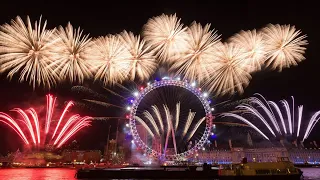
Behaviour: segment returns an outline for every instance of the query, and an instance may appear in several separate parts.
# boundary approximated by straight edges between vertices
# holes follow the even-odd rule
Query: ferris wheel
[[[164,79],[152,83],[148,83],[148,86],[140,89],[140,92],[134,92],[134,99],[131,100],[131,105],[127,108],[130,110],[129,123],[134,144],[144,151],[145,154],[156,158],[168,160],[179,160],[187,158],[199,150],[201,150],[208,140],[209,135],[211,131],[213,117],[211,112],[213,109],[210,105],[211,102],[208,98],[208,94],[197,87],[195,83],[191,83],[178,79],[162,78]],[[162,91],[161,93],[163,101],[172,100],[179,96],[182,99],[178,99],[174,106],[170,106],[165,103],[161,105],[148,104],[145,102],[147,98],[152,99],[156,99],[155,92],[167,88],[173,88],[177,92],[173,97],[169,95],[169,91]],[[189,98],[192,98],[192,102],[187,113],[183,113],[180,112],[184,105],[191,101]],[[185,96],[180,96],[180,91],[184,91]],[[203,114],[196,112],[198,111],[203,111]],[[202,116],[196,118],[196,114]],[[183,144],[187,147],[182,149]],[[191,139],[195,139],[193,144]],[[198,133],[198,137],[194,136]],[[182,100],[184,103],[180,104]],[[157,102],[160,100],[154,100]],[[149,111],[145,109],[151,109]]]

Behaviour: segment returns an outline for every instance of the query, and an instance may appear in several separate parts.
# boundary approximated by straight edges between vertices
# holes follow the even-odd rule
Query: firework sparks
[[[171,126],[171,122],[172,120],[171,115],[169,109],[167,105],[163,105],[164,111],[165,111],[167,126],[167,132],[169,133],[170,132],[172,127]]]
[[[49,131],[51,121],[53,113],[55,101],[56,101],[56,96],[54,99],[53,96],[49,95],[45,96],[47,97],[47,111],[46,118],[45,133],[47,134]]]
[[[221,116],[224,117],[226,116],[233,117],[242,121],[247,124],[254,129],[259,133],[265,138],[268,140],[270,139],[263,133],[263,132],[258,129],[260,128],[258,128],[249,121],[241,116],[237,115],[238,114],[229,113],[225,113]]]
[[[132,56],[123,41],[119,35],[109,35],[104,37],[100,37],[95,40],[93,44],[92,51],[96,53],[96,58],[95,65],[98,69],[95,75],[95,80],[99,79],[106,85],[110,84],[114,84],[118,82],[121,82],[127,78],[130,69],[130,65],[131,61],[129,60]]]
[[[92,118],[87,116],[81,118],[80,115],[73,115],[68,119],[66,123],[63,123],[64,118],[65,114],[72,105],[73,103],[70,101],[65,108],[53,132],[52,124],[51,120],[55,103],[56,98],[51,95],[47,95],[47,114],[44,123],[41,122],[36,111],[32,107],[25,111],[19,108],[15,108],[11,111],[17,112],[22,118],[22,120],[16,119],[16,120],[7,114],[0,112],[0,121],[7,125],[11,128],[19,135],[26,145],[29,145],[31,140],[35,146],[39,148],[41,144],[45,144],[46,143],[54,146],[57,148],[61,147],[65,142],[77,132],[84,127],[89,126]],[[41,142],[41,140],[46,141],[46,135],[53,133],[52,136],[51,141],[47,142]],[[22,128],[24,126],[26,126],[30,135],[30,137],[26,135]],[[54,138],[57,132],[58,136]],[[44,127],[44,131],[42,131],[42,127]],[[60,127],[61,123],[63,127]],[[33,122],[30,120],[32,118]]]
[[[67,131],[69,132],[65,134],[64,137],[57,146],[58,148],[60,147],[69,139],[75,134],[83,128],[89,125],[89,123],[91,119],[91,117],[84,117],[80,119],[78,119],[77,124],[73,125],[75,126],[71,128],[71,130]]]
[[[318,112],[314,113],[310,120],[308,125],[307,128],[306,132],[303,138],[303,140],[307,139],[315,125],[319,120],[320,118],[320,111],[316,111]]]
[[[140,36],[136,36],[131,32],[129,32],[125,31],[121,33],[121,37],[125,43],[125,45],[129,51],[131,55],[132,56],[128,59],[130,62],[130,66],[129,79],[134,80],[137,76],[140,80],[144,80],[149,79],[150,75],[156,70],[157,66],[157,62],[155,58],[156,58],[150,50],[152,49],[148,46],[146,46],[145,41],[140,39]]]
[[[210,74],[210,79],[204,84],[208,87],[209,91],[214,91],[218,94],[224,95],[229,93],[234,94],[237,90],[239,93],[243,93],[244,87],[248,85],[251,77],[247,70],[249,65],[244,62],[245,57],[246,55],[241,48],[238,47],[233,44],[226,44],[218,46],[215,55],[215,60],[207,65],[211,67]]]
[[[243,48],[246,55],[245,62],[243,63],[249,64],[249,71],[252,72],[256,71],[261,69],[261,64],[265,63],[266,57],[266,53],[265,46],[266,48],[265,42],[263,38],[263,36],[261,32],[257,32],[256,30],[251,30],[253,31],[242,31],[239,33],[230,38],[230,42],[235,44]]]
[[[60,39],[54,49],[55,55],[55,63],[54,65],[57,72],[59,72],[60,76],[63,80],[69,80],[72,82],[77,82],[82,83],[85,78],[90,78],[92,75],[92,68],[89,61],[93,59],[92,54],[91,56],[89,50],[91,38],[89,38],[89,35],[83,35],[83,31],[79,28],[75,30],[69,22],[65,29],[60,25],[59,30],[55,33],[56,37]]]
[[[148,126],[140,117],[136,116],[135,115],[135,120],[137,120],[148,132],[153,138],[154,136],[154,135],[150,128]]]
[[[179,123],[180,115],[180,103],[179,101],[176,105],[176,112],[175,127],[175,131],[177,131]]]
[[[306,39],[307,35],[301,35],[301,31],[296,29],[294,26],[287,25],[283,25],[275,24],[277,25],[270,24],[263,29],[263,33],[266,44],[266,49],[268,60],[266,66],[270,66],[274,69],[279,69],[280,72],[284,68],[288,68],[291,66],[295,65],[305,59],[304,55],[306,47],[303,47],[308,44]]]
[[[276,135],[273,130],[269,124],[266,120],[261,113],[252,106],[250,105],[245,104],[243,105],[239,105],[238,107],[239,109],[248,111],[249,113],[259,118],[265,125],[274,136],[276,136]],[[222,114],[223,116],[223,113]]]
[[[152,127],[152,129],[154,129],[158,136],[164,135],[167,137],[173,130],[173,134],[179,133],[180,130],[176,129],[173,125],[173,120],[174,122],[179,124],[180,122],[181,121],[174,120],[170,111],[167,105],[164,104],[163,107],[166,123],[165,122],[166,126],[167,127],[165,131],[163,129],[160,133],[160,130],[158,126],[151,113],[147,111],[144,111],[143,113],[146,119],[151,123]],[[200,119],[192,129],[190,128],[193,121],[196,113],[190,110],[183,129],[180,133],[182,138],[186,136],[188,141],[191,139],[200,126],[205,120],[206,118],[204,117]],[[160,126],[163,126],[164,122],[163,122],[161,114],[157,106],[155,105],[151,107],[153,111],[158,120]],[[152,132],[152,131],[146,122],[145,123],[141,117],[140,119],[137,115],[136,120],[144,126],[148,132]],[[175,117],[179,119],[180,119],[180,102],[176,104],[176,111]],[[174,126],[178,127],[178,124]],[[184,125],[179,125],[182,126]]]
[[[158,136],[160,136],[160,131],[153,117],[150,113],[151,112],[146,111],[143,113],[146,118],[150,121],[153,126],[153,127],[155,130]]]
[[[50,89],[52,85],[55,85],[58,78],[58,76],[49,66],[54,60],[52,54],[52,49],[55,45],[57,41],[53,37],[54,30],[46,30],[46,21],[42,26],[41,17],[38,23],[36,20],[34,27],[32,25],[28,16],[26,25],[19,16],[15,20],[11,20],[11,24],[5,24],[0,27],[0,47],[1,45],[0,53],[1,73],[8,72],[7,77],[11,80],[15,74],[20,73],[19,81],[21,82],[28,81],[30,85],[32,84],[33,88],[43,85],[45,87]]]
[[[204,116],[203,118],[199,120],[191,132],[187,138],[188,142],[191,138],[195,133],[198,129],[199,127],[206,119]]]
[[[2,112],[0,112],[0,122],[2,122],[7,125],[15,131],[28,146],[29,142],[26,137],[24,133],[14,119],[12,119],[9,115]],[[35,138],[34,141],[36,144]],[[4,120],[1,120],[2,119]]]
[[[241,116],[234,113],[224,113],[220,114],[224,117],[226,116],[233,117],[242,121],[254,128],[252,123],[245,119],[244,115],[249,113],[249,114],[253,115],[263,122],[263,123],[274,136],[280,136],[283,134],[289,134],[293,137],[296,130],[296,138],[300,138],[300,134],[302,119],[303,107],[302,105],[298,106],[297,116],[298,120],[294,122],[294,117],[296,117],[291,114],[294,112],[291,108],[290,104],[285,100],[280,101],[284,108],[283,113],[279,107],[276,103],[272,101],[268,101],[260,94],[255,93],[262,99],[261,101],[258,97],[253,97],[249,99],[249,103],[245,103],[237,106],[238,109],[247,110]],[[313,114],[304,133],[303,140],[304,140],[308,137],[314,126],[320,118],[320,111]],[[274,127],[275,132],[268,122],[270,120]],[[282,124],[283,132],[281,130],[278,124],[278,122]],[[285,124],[284,117],[286,117],[288,121]],[[265,136],[263,132],[258,131],[261,135]],[[292,108],[297,108],[293,104],[292,102]],[[257,110],[261,108],[262,112],[261,113]],[[287,132],[287,127],[289,128],[289,132]],[[265,117],[261,114],[268,115]],[[294,100],[293,96],[291,100]],[[276,113],[273,112],[275,109]]]
[[[214,46],[221,43],[219,39],[220,35],[218,35],[216,31],[210,29],[210,24],[208,24],[203,27],[199,23],[193,22],[187,31],[188,35],[187,44],[187,50],[179,55],[177,60],[174,63],[171,68],[173,69],[177,69],[176,74],[183,74],[185,79],[192,81],[196,81],[201,82],[205,79],[209,77],[209,67],[208,65],[214,56],[215,54],[215,50]]]
[[[222,43],[216,30],[210,30],[210,23],[203,26],[195,21],[188,27],[184,27],[176,15],[163,15],[150,18],[143,28],[143,38],[136,36],[131,32],[124,31],[116,35],[108,35],[104,37],[99,37],[92,41],[89,35],[85,35],[80,28],[74,29],[69,22],[65,28],[61,26],[57,29],[46,30],[46,22],[42,25],[41,20],[33,25],[28,17],[25,24],[19,16],[10,23],[0,26],[0,73],[7,73],[7,77],[11,80],[15,74],[20,74],[19,82],[28,81],[33,87],[40,86],[50,88],[61,80],[67,80],[73,82],[80,83],[94,75],[94,79],[102,81],[104,85],[112,85],[120,83],[128,78],[132,81],[138,79],[143,81],[149,78],[157,70],[158,60],[162,62],[166,72],[173,70],[175,74],[182,75],[182,78],[199,82],[205,87],[219,96],[227,94],[243,93],[251,78],[250,73],[260,70],[263,64],[279,71],[294,65],[305,59],[304,55],[307,43],[306,35],[302,35],[301,31],[290,25],[270,24],[260,31],[241,31],[229,39],[228,43]],[[47,119],[50,124],[50,112]]]
[[[188,115],[187,120],[185,124],[184,129],[182,135],[183,136],[185,136],[187,133],[194,118],[195,114],[195,112],[191,112],[191,110],[190,110]]]
[[[164,62],[169,62],[174,60],[174,56],[179,54],[187,49],[187,41],[188,35],[186,31],[187,28],[183,27],[183,24],[180,24],[180,20],[175,14],[170,16],[163,14],[162,15],[149,19],[147,23],[145,24],[143,32],[144,37],[147,42],[156,52],[158,57]]]
[[[159,110],[157,106],[153,105],[155,106],[152,106],[152,108],[154,112],[155,113],[157,118],[160,125],[161,131],[164,132],[164,127],[161,115]]]
[[[31,136],[34,143],[35,145],[36,143],[36,141],[34,132],[32,124],[28,116],[27,115],[22,109],[18,108],[15,108],[11,111],[14,111],[20,114],[20,117],[21,115],[23,119],[22,120],[23,123],[26,124],[27,127],[29,131]]]
[[[300,128],[301,124],[302,115],[303,111],[303,105],[299,106],[298,107],[298,124],[297,137],[299,137]]]

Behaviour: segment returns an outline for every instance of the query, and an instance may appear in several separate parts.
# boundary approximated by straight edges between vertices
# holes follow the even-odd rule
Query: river
[[[75,180],[74,176],[76,171],[76,170],[72,169],[52,168],[39,168],[35,169],[29,168],[23,169],[18,168],[16,169],[0,169],[0,180]],[[304,173],[304,179],[314,180],[319,179],[320,179],[320,168],[301,168],[301,169]]]

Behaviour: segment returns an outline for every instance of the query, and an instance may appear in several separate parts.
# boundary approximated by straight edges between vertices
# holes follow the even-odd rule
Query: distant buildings
[[[69,163],[74,162],[84,162],[88,164],[92,162],[93,163],[99,163],[101,159],[101,155],[102,155],[100,150],[91,150],[87,151],[73,150],[66,150],[62,152],[62,156],[63,162]]]

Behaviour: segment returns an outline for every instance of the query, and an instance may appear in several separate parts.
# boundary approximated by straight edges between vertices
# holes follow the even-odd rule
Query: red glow
[[[140,90],[143,90],[144,88],[145,87],[140,87]]]
[[[46,118],[45,133],[47,134],[49,131],[49,129],[52,117],[53,112],[56,99],[57,98],[53,98],[53,96],[49,94],[50,95],[45,96],[47,97],[47,111]]]
[[[35,146],[39,147],[42,140],[42,144],[51,144],[58,148],[62,146],[66,141],[84,127],[89,126],[92,118],[88,116],[82,117],[77,114],[72,116],[65,122],[65,115],[73,104],[70,100],[67,104],[54,128],[51,124],[53,124],[52,119],[56,98],[49,94],[47,97],[47,111],[46,116],[43,123],[39,120],[37,112],[32,108],[27,109],[25,111],[19,108],[15,108],[11,110],[18,113],[22,118],[14,120],[11,116],[0,111],[0,122],[1,122],[7,125],[17,133],[27,146],[28,145],[31,140]],[[46,134],[52,134],[51,140],[48,142],[46,142]],[[21,129],[26,129],[26,132],[25,132]],[[56,134],[58,134],[56,138],[55,137]],[[28,136],[25,134],[27,132]]]
[[[129,119],[129,115],[126,115],[126,119]]]
[[[60,118],[54,132],[52,136],[52,140],[53,139],[56,133],[61,122],[64,117],[65,113],[68,111],[69,107],[70,107],[74,104],[73,103],[72,101],[69,101],[62,114],[60,117]]]

